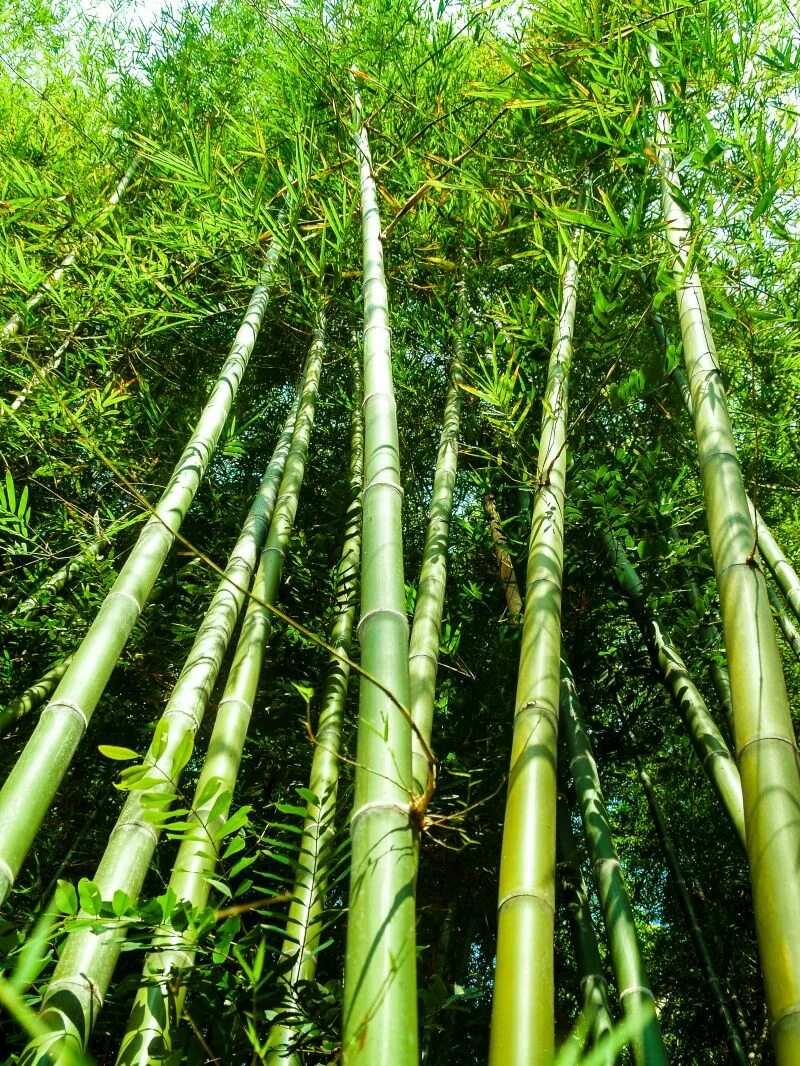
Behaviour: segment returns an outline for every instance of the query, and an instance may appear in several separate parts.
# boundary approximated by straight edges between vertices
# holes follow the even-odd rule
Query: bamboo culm
[[[0,712],[0,736],[12,728],[18,721],[35,711],[45,703],[53,693],[69,667],[73,656],[69,656],[65,659],[53,665],[32,685],[25,690],[17,697],[9,702]]]
[[[620,586],[628,599],[632,614],[643,635],[654,667],[682,718],[688,735],[703,770],[715,791],[742,849],[746,852],[746,839],[741,781],[736,764],[700,692],[694,683],[681,656],[664,631],[657,617],[649,611],[642,582],[619,540],[608,532],[604,535],[607,550]]]
[[[746,1052],[733,1011],[727,1000],[697,917],[691,897],[684,880],[680,864],[651,780],[640,758],[636,755],[635,760],[637,771],[674,886],[675,892],[710,992],[723,1024],[731,1057],[738,1066],[750,1066],[750,1060]],[[633,749],[636,745],[630,737]]]
[[[771,1038],[778,1066],[794,1066],[800,1059],[800,880],[795,858],[800,852],[800,770],[793,726],[764,576],[755,560],[753,526],[699,274],[692,264],[691,219],[672,192],[681,188],[672,152],[672,129],[665,87],[659,76],[660,58],[655,42],[649,48],[652,98],[657,127],[656,152],[660,164],[665,232],[671,248],[686,371],[691,392],[695,432],[721,610],[735,722],[735,738],[744,799],[746,832],[757,936],[765,987]]]
[[[563,521],[567,458],[568,385],[578,285],[578,252],[570,246],[564,266],[560,312],[555,327],[545,395],[527,570],[526,595],[499,879],[498,932],[489,1053],[489,1066],[532,1066],[550,1064],[554,1051],[554,942],[556,815],[556,776],[561,638],[561,597],[563,566]]]
[[[636,928],[636,921],[617,854],[597,768],[584,724],[577,692],[568,664],[562,661],[561,700],[561,717],[570,764],[604,920],[620,1003],[625,1014],[640,1023],[638,1033],[633,1040],[633,1055],[636,1066],[668,1066],[666,1053],[653,1007],[653,997]]]
[[[464,281],[459,281],[457,293],[458,308],[450,369],[450,378],[445,401],[442,431],[435,470],[423,556],[409,645],[410,708],[416,730],[412,735],[412,776],[415,796],[423,796],[431,785],[430,746],[432,731],[443,610],[445,597],[450,523],[457,469],[462,389],[463,346],[466,294]]]
[[[156,728],[151,746],[142,764],[123,772],[124,785],[130,791],[93,879],[102,900],[111,900],[117,891],[136,901],[158,841],[160,823],[178,787],[180,775],[192,753],[195,734],[200,725],[271,522],[293,434],[301,433],[298,394],[243,528],[226,566],[224,575],[201,624],[186,663]],[[41,1015],[52,1032],[52,1045],[29,1047],[21,1060],[27,1066],[44,1066],[55,1049],[65,1041],[84,1048],[99,1013],[122,947],[122,940],[81,928],[69,934],[43,1000]],[[306,423],[313,413],[321,354],[315,359],[309,357],[302,391]]]
[[[270,285],[284,244],[279,236],[286,216],[283,212],[261,274],[232,347],[193,434],[170,478],[170,482],[133,548],[41,718],[0,793],[0,903],[5,899],[89,724],[92,715],[169,552],[177,532],[193,500],[229,414],[266,311]]]
[[[197,914],[206,906],[223,839],[273,620],[268,606],[275,603],[282,578],[285,556],[293,525],[304,475],[324,348],[324,336],[320,326],[309,354],[301,402],[294,429],[288,421],[282,438],[285,461],[268,534],[252,586],[253,597],[249,603],[192,802],[188,829],[178,852],[168,887],[177,901],[188,902]],[[120,1065],[145,1064],[171,1049],[175,1030],[182,1014],[185,997],[185,973],[194,965],[196,934],[194,925],[180,932],[167,921],[145,962],[143,982],[137,994],[117,1060]]]
[[[569,918],[579,979],[583,1017],[587,1025],[586,1036],[589,1047],[600,1048],[611,1034],[614,1024],[609,1004],[607,986],[590,908],[586,886],[580,866],[577,843],[574,838],[566,796],[558,796],[557,809],[557,854],[560,866],[564,893],[564,906]],[[602,1061],[602,1066],[615,1066],[617,1056],[613,1047],[609,1047]]]
[[[358,628],[362,668],[385,686],[386,692],[361,677],[354,802],[351,817],[351,874],[343,1000],[343,1061],[346,1066],[373,1066],[382,1061],[397,1066],[418,1066],[415,904],[415,828],[411,818],[411,727],[409,717],[408,631],[403,574],[402,507],[396,404],[393,387],[388,304],[378,203],[366,127],[361,125],[360,103],[356,97],[354,116],[356,158],[359,164],[363,247],[364,361],[364,424],[365,438],[360,620]]]
[[[298,1026],[291,1019],[300,1015],[293,994],[299,983],[313,980],[316,974],[325,895],[335,835],[334,824],[338,791],[341,738],[350,672],[349,663],[331,656],[323,694],[308,789],[317,797],[309,806],[299,850],[298,864],[281,955],[290,968],[282,975],[287,991],[286,1007],[270,1030],[267,1043],[267,1066],[300,1066]],[[345,522],[345,537],[337,573],[336,595],[337,613],[329,641],[331,646],[349,657],[351,653],[358,592],[361,539],[361,493],[363,485],[363,463],[362,368],[354,357],[353,376],[353,410],[351,420],[350,499]]]
[[[752,503],[748,500],[750,513],[756,532],[759,551],[796,620],[800,623],[800,578],[761,516]]]

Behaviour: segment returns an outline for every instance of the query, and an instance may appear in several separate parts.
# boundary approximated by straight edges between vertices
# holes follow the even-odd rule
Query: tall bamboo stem
[[[331,860],[331,848],[335,839],[334,825],[339,779],[339,755],[350,670],[349,663],[332,656],[329,663],[317,730],[309,784],[309,788],[316,798],[309,806],[299,850],[299,864],[293,889],[282,955],[290,967],[282,977],[287,989],[286,1017],[272,1024],[268,1039],[267,1066],[300,1066],[301,1060],[296,1049],[300,1033],[290,1017],[296,1010],[292,993],[300,982],[313,980],[316,973],[324,902]],[[337,574],[337,614],[330,639],[331,646],[350,657],[357,602],[361,540],[361,494],[363,482],[363,460],[362,371],[356,357],[353,364],[353,407],[351,421],[350,500],[345,521],[345,537]]]
[[[415,912],[415,833],[409,810],[412,794],[410,721],[402,709],[409,706],[408,633],[404,590],[398,431],[392,376],[388,301],[384,270],[379,211],[366,126],[362,126],[358,99],[354,115],[356,156],[359,161],[363,247],[365,476],[363,505],[361,617],[358,628],[362,667],[386,688],[385,692],[361,677],[354,805],[351,816],[351,881],[344,982],[343,1027],[343,1060],[346,1066],[374,1066],[385,1062],[397,1066],[416,1066],[418,1059]]]
[[[675,707],[681,715],[688,735],[700,763],[718,797],[741,846],[746,852],[746,839],[741,781],[736,764],[700,692],[694,683],[681,656],[664,631],[657,617],[648,610],[642,581],[617,538],[607,532],[604,539],[618,581],[629,602],[632,614],[642,633],[654,666]]]
[[[738,759],[744,796],[746,829],[756,924],[773,1045],[779,1066],[800,1062],[800,873],[796,864],[800,848],[800,771],[792,721],[764,576],[755,562],[753,528],[699,274],[692,264],[691,219],[672,193],[681,187],[671,149],[672,133],[666,89],[658,76],[660,60],[656,44],[650,46],[651,86],[657,125],[656,149],[661,169],[664,219],[672,254],[686,369],[691,391],[696,435],[730,674]]]
[[[561,636],[561,599],[563,560],[563,521],[567,458],[568,385],[578,285],[578,251],[571,246],[564,266],[560,312],[555,328],[545,395],[538,463],[538,485],[534,501],[527,572],[526,598],[499,879],[497,950],[489,1054],[490,1066],[532,1066],[551,1062],[554,1049],[554,992],[553,947],[555,899],[556,775]]]
[[[6,732],[21,719],[39,708],[52,694],[65,674],[71,662],[72,656],[67,656],[64,660],[53,665],[32,685],[25,690],[17,697],[9,702],[0,712],[0,736]]]
[[[194,736],[201,723],[251,579],[276,509],[276,499],[283,484],[288,452],[307,449],[322,358],[322,345],[318,338],[309,355],[299,413],[295,402],[221,581],[199,629],[191,651],[155,731],[154,738],[143,763],[141,779],[134,777],[128,782],[129,793],[93,880],[103,900],[112,900],[116,892],[123,892],[132,900],[137,900],[158,841],[160,820],[152,814],[166,811],[177,789],[180,775],[192,753]],[[109,986],[122,946],[122,939],[80,928],[68,937],[43,1000],[41,1015],[53,1033],[52,1045],[29,1048],[21,1061],[27,1066],[46,1066],[54,1049],[68,1042],[84,1048]],[[182,879],[204,878],[191,869],[184,855],[176,875]],[[202,855],[208,850],[208,839],[202,827],[199,831]]]
[[[446,395],[442,430],[434,477],[422,564],[409,645],[410,707],[416,730],[412,736],[412,773],[415,795],[424,796],[432,769],[429,763],[443,609],[445,596],[450,523],[456,478],[462,390],[463,338],[466,295],[464,281],[460,280],[457,291],[458,309],[450,370],[450,379]]]
[[[198,423],[151,518],[145,526],[47,707],[0,793],[0,903],[6,897],[91,719],[92,715],[160,571],[215,450],[254,347],[268,301],[270,284],[283,247],[282,216],[261,274],[232,347]]]
[[[786,642],[796,657],[800,662],[800,634],[786,612],[782,599],[768,582],[767,587],[770,604],[774,618],[781,631]]]
[[[636,928],[636,921],[616,851],[598,772],[584,724],[575,684],[566,662],[562,661],[561,700],[561,717],[570,763],[604,919],[620,1002],[626,1015],[640,1022],[640,1030],[633,1040],[633,1054],[637,1066],[667,1066],[667,1057],[653,1008],[653,996]]]

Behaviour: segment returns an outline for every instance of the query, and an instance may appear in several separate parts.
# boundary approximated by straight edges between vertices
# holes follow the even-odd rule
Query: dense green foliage
[[[298,1036],[305,1063],[339,1062],[358,696],[358,640],[342,731],[337,804],[316,966],[287,989],[286,923],[304,819],[321,801],[308,787],[346,535],[352,536],[353,359],[363,348],[359,159],[352,121],[354,85],[361,97],[381,215],[398,419],[406,614],[413,616],[452,363],[458,357],[462,406],[433,727],[436,791],[418,815],[417,974],[420,1055],[435,1066],[487,1061],[493,984],[501,839],[523,627],[508,616],[483,497],[492,492],[524,590],[548,363],[569,249],[581,237],[566,436],[562,645],[572,668],[668,1056],[678,1063],[727,1063],[726,1035],[677,898],[636,766],[649,775],[713,964],[753,1061],[772,1062],[746,859],[636,622],[657,617],[730,746],[734,744],[713,679],[724,656],[695,437],[673,370],[683,362],[671,262],[663,231],[647,49],[657,33],[682,188],[672,190],[694,223],[693,263],[702,278],[747,490],[787,558],[800,563],[799,105],[800,26],[783,1],[719,0],[684,7],[657,0],[546,0],[528,5],[284,3],[256,0],[177,4],[139,31],[133,6],[91,21],[57,0],[14,0],[0,12],[0,324],[21,313],[20,331],[0,341],[0,708],[76,650],[168,480],[218,375],[270,248],[283,242],[263,325],[217,451],[0,917],[2,1032],[10,1064],[19,1060],[69,931],[112,928],[127,939],[88,1048],[95,1062],[115,1062],[148,951],[166,927],[198,937],[171,1062],[265,1063],[272,1024]],[[327,336],[313,431],[273,626],[209,905],[192,911],[167,890],[238,636],[231,641],[195,745],[179,752],[174,809],[153,808],[164,829],[140,898],[100,899],[93,877],[138,766],[177,680],[293,403],[321,308]],[[563,1047],[584,999],[561,885],[555,884],[555,1046]],[[567,797],[616,1021],[622,1016],[563,739],[556,776]],[[36,725],[38,705],[10,725],[0,750],[2,778],[12,770]],[[607,555],[609,533],[635,563],[643,591],[631,609]],[[779,635],[790,706],[800,710],[800,664]],[[24,305],[72,250],[76,261],[32,311]],[[107,200],[138,153],[138,168],[116,207]],[[73,559],[65,581],[47,582]]]

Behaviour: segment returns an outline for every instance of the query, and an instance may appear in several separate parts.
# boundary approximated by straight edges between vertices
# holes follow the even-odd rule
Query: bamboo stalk
[[[356,96],[354,115],[356,157],[359,163],[363,246],[365,477],[363,505],[361,617],[358,628],[362,668],[385,687],[385,692],[361,677],[354,805],[351,816],[351,862],[350,901],[344,980],[343,1027],[343,1061],[346,1066],[373,1066],[382,1061],[397,1066],[418,1066],[415,919],[415,835],[410,806],[412,795],[410,719],[403,711],[409,704],[408,639],[403,570],[399,445],[392,375],[388,302],[377,196],[366,127],[361,124],[360,102]]]
[[[412,737],[412,776],[415,796],[423,796],[429,788],[429,779],[433,769],[429,764],[442,620],[446,586],[449,533],[457,468],[462,393],[463,337],[466,298],[465,283],[460,280],[457,294],[458,308],[450,370],[450,379],[446,395],[442,429],[435,470],[423,556],[409,646],[410,703],[412,719],[416,727]]]
[[[633,1055],[636,1066],[667,1066],[667,1058],[653,1006],[653,996],[636,928],[636,921],[617,854],[597,768],[583,722],[577,691],[567,663],[561,660],[561,718],[570,760],[570,767],[576,790],[607,934],[620,1003],[626,1016],[641,1022],[641,1028],[633,1040]]]
[[[5,706],[0,712],[0,735],[4,734],[21,719],[39,708],[53,693],[69,667],[72,657],[71,655],[50,667],[38,680]]]
[[[299,983],[313,980],[316,975],[323,907],[335,834],[334,827],[339,778],[339,753],[350,671],[349,663],[331,656],[320,712],[308,789],[317,797],[310,805],[301,840],[299,865],[293,889],[281,958],[290,966],[282,978],[287,988],[286,1017],[273,1023],[267,1042],[266,1066],[300,1066],[301,1058],[296,1049],[299,1039],[298,1027],[291,1019],[291,1012],[296,1009],[293,993]],[[338,609],[330,640],[331,646],[350,657],[357,602],[361,540],[361,495],[363,480],[362,370],[356,357],[353,364],[354,385],[351,424],[350,498],[345,523],[345,537],[337,574],[336,598]]]
[[[26,301],[24,312],[15,312],[7,321],[0,332],[0,341],[8,341],[17,335],[26,315],[37,307],[74,264],[77,258],[77,249],[73,249],[64,258],[59,265],[50,275],[42,287]],[[101,217],[111,211],[119,202],[136,174],[142,157],[137,153],[133,158],[130,165],[120,180],[101,212]],[[31,388],[30,384],[12,407],[14,411],[21,405]]]
[[[800,622],[800,578],[752,502],[748,499],[750,515],[756,530],[758,548],[777,585],[796,619]]]
[[[579,978],[583,1017],[587,1025],[586,1033],[588,1046],[599,1049],[613,1031],[613,1020],[608,999],[608,992],[586,888],[578,857],[578,847],[572,831],[566,797],[560,793],[557,804],[557,850],[564,892],[564,904],[569,918]],[[618,1059],[613,1047],[609,1047],[602,1059],[602,1066],[612,1066]]]
[[[699,274],[692,265],[691,219],[672,194],[681,187],[671,150],[672,130],[665,88],[658,75],[660,61],[656,44],[650,45],[652,99],[657,121],[656,149],[661,169],[664,218],[672,256],[687,375],[691,391],[696,435],[730,674],[737,752],[745,805],[745,819],[756,925],[774,1050],[778,1066],[800,1062],[800,878],[795,857],[800,853],[800,771],[792,721],[764,576],[755,562],[753,528]]]
[[[564,267],[560,313],[555,328],[545,395],[527,571],[526,597],[500,869],[497,948],[489,1054],[489,1066],[531,1066],[550,1063],[554,1050],[554,975],[553,946],[555,895],[556,778],[563,555],[563,520],[567,457],[568,381],[577,296],[579,250],[570,247]]]
[[[484,495],[484,508],[488,517],[493,543],[493,548],[498,567],[499,575],[504,591],[509,622],[513,626],[517,626],[522,616],[523,605],[512,559],[507,547],[507,541],[502,528],[502,523],[495,503],[493,494],[488,493]]]
[[[734,1014],[728,1002],[707,945],[689,892],[685,883],[679,861],[651,780],[639,756],[635,755],[635,765],[673,883],[676,895],[709,990],[722,1022],[731,1059],[740,1066],[750,1066],[750,1061],[745,1049]]]
[[[633,616],[647,645],[653,665],[683,720],[688,735],[700,763],[720,801],[731,826],[746,853],[746,838],[741,780],[736,764],[700,692],[694,683],[682,658],[663,629],[657,617],[648,610],[642,581],[617,538],[606,531],[604,541],[618,581],[627,598]]]
[[[175,536],[190,506],[218,442],[252,352],[265,313],[271,282],[284,242],[276,233],[243,321],[204,410],[162,496],[120,572],[21,755],[0,792],[0,902],[6,899],[27,853],[89,723],[94,710],[168,554]],[[282,215],[277,231],[284,225]]]
[[[142,766],[136,767],[125,785],[130,791],[93,879],[103,900],[111,900],[118,891],[134,902],[138,897],[158,841],[161,820],[176,792],[181,772],[192,754],[194,736],[200,725],[256,565],[277,508],[276,501],[286,479],[287,453],[306,455],[322,358],[322,344],[317,340],[309,353],[299,412],[294,403],[241,534],[229,558],[225,572],[203,620],[186,663],[165,708]],[[28,1047],[21,1060],[27,1066],[44,1066],[65,1043],[85,1048],[111,980],[124,941],[87,929],[79,929],[69,934],[44,997],[40,1016],[52,1031],[52,1044]],[[203,875],[182,864],[178,877],[203,881]],[[210,846],[205,832],[200,829],[200,851],[203,856]],[[268,543],[266,551],[279,551]],[[188,837],[198,850],[198,841]],[[181,883],[184,894],[190,889]]]
[[[772,586],[768,582],[767,589],[773,615],[786,641],[796,658],[800,661],[800,634],[785,610],[783,602]]]

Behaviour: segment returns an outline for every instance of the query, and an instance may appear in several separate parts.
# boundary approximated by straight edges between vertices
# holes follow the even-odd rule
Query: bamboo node
[[[352,812],[350,819],[351,831],[355,821],[363,815],[373,810],[390,810],[402,813],[406,818],[410,815],[413,804],[408,804],[387,800],[374,800],[361,805],[360,807]]]
[[[407,617],[405,613],[391,608],[377,608],[366,612],[360,619],[356,631],[359,639],[361,635],[362,629],[367,621],[374,616],[383,615],[392,615],[401,619],[407,628],[408,622]]]
[[[80,719],[83,725],[84,730],[88,727],[89,717],[87,713],[74,701],[67,699],[59,699],[51,701],[42,713],[41,719],[48,713],[62,709],[75,713]]]
[[[43,1006],[47,1006],[47,1003],[59,989],[63,988],[68,990],[76,988],[84,992],[88,992],[91,998],[97,1005],[98,1009],[102,1008],[104,1001],[103,993],[96,982],[83,974],[76,977],[55,978],[49,983],[46,1000]]]
[[[144,830],[147,835],[149,835],[157,844],[159,835],[157,829],[153,824],[146,822],[133,819],[117,823],[112,830],[110,836],[112,836],[116,833],[131,828]]]
[[[404,499],[404,491],[402,487],[399,483],[378,477],[369,482],[364,488],[363,495],[365,496],[370,489],[383,487],[391,489],[399,494],[401,501]]]
[[[530,899],[542,904],[552,913],[555,914],[555,909],[553,903],[543,895],[530,891],[519,890],[510,892],[499,898],[498,903],[498,912],[509,902],[517,898]]]
[[[652,991],[649,987],[641,985],[634,985],[620,992],[618,997],[621,1003],[628,995],[638,994],[648,997],[652,1000],[654,1000],[654,996]]]
[[[778,733],[758,732],[752,736],[743,744],[738,749],[737,753],[740,759],[746,749],[753,744],[763,741],[772,740],[779,741],[785,743],[796,750],[796,743],[794,737],[789,737]]]
[[[112,590],[108,595],[106,601],[107,602],[114,598],[120,598],[130,601],[134,606],[138,614],[142,609],[142,605],[136,597],[129,593],[124,591],[116,591]]]

